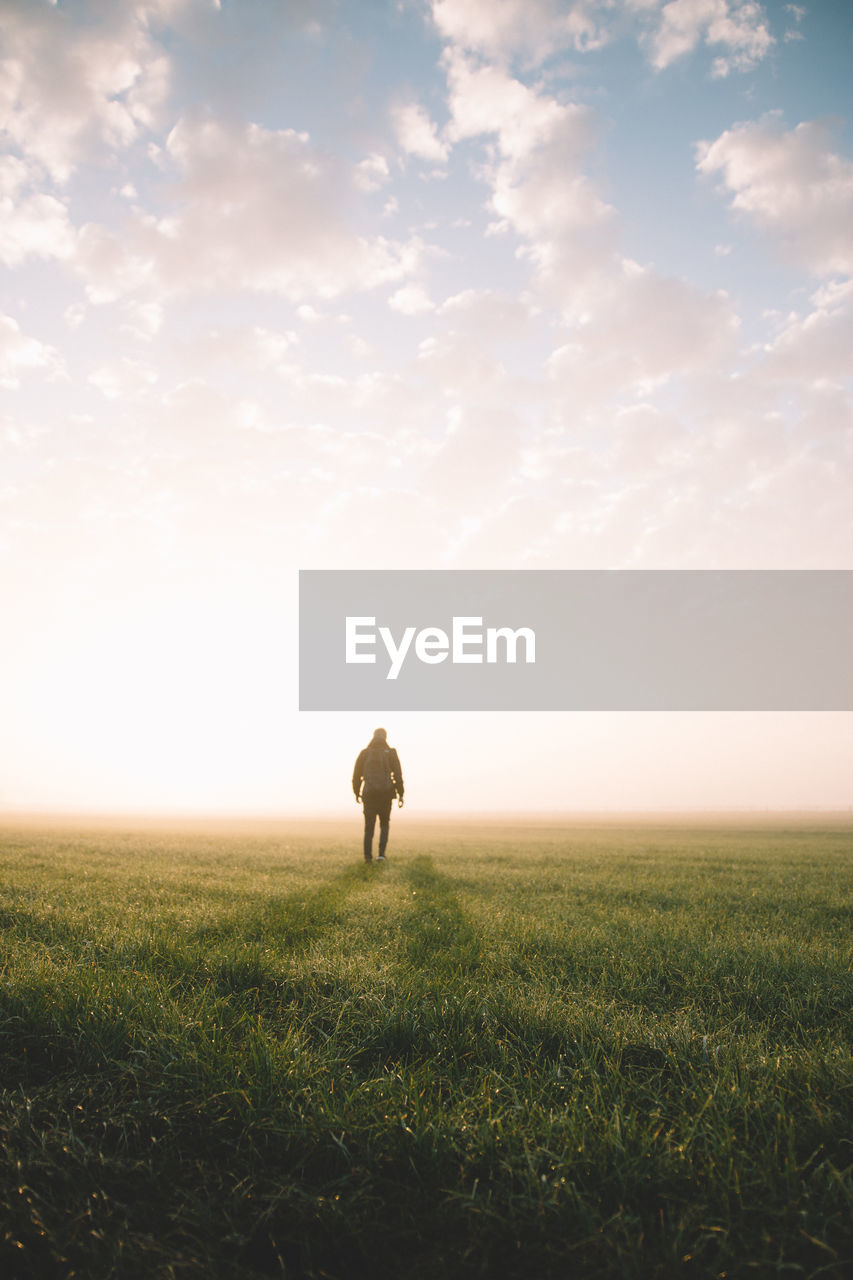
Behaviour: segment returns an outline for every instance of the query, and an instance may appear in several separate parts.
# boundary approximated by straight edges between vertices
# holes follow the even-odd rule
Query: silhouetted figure
[[[364,858],[366,862],[372,862],[372,844],[377,816],[380,824],[378,860],[384,860],[388,841],[391,805],[396,794],[399,806],[403,806],[404,786],[402,772],[397,751],[388,745],[386,729],[377,727],[368,746],[361,751],[356,759],[352,780],[352,785],[356,800],[362,802],[364,817]]]

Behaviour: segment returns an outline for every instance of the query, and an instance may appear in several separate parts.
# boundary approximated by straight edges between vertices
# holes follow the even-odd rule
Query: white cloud
[[[724,370],[693,374],[682,388],[677,411],[664,412],[659,401],[645,400],[619,411],[602,401],[587,406],[575,402],[568,383],[563,434],[547,433],[538,441],[538,483],[548,495],[562,494],[565,514],[551,542],[540,549],[541,563],[620,564],[642,567],[755,567],[778,568],[843,566],[853,548],[849,490],[853,477],[853,412],[838,390],[815,389],[797,411],[780,412],[776,388],[761,379],[733,377]]]
[[[562,504],[547,496],[538,494],[509,496],[506,501],[484,510],[473,528],[466,528],[460,542],[459,553],[463,555],[467,564],[500,569],[529,567],[548,545],[558,519],[563,512]]]
[[[775,234],[793,257],[818,274],[853,273],[853,163],[832,150],[830,129],[821,122],[805,122],[787,132],[777,116],[767,116],[759,121],[737,125],[710,143],[701,143],[697,149],[697,168],[707,176],[720,175],[724,187],[731,195],[731,207],[755,223],[758,228]]]
[[[386,158],[378,153],[373,153],[356,165],[353,179],[356,187],[360,190],[370,192],[377,190],[389,180],[389,167]]]
[[[832,283],[820,289],[812,298],[813,308],[806,316],[794,315],[789,317],[781,332],[767,348],[767,357],[762,371],[777,379],[787,381],[802,381],[812,384],[849,378],[853,375],[853,281],[848,280],[843,283]]]
[[[162,325],[164,317],[164,308],[157,302],[143,302],[131,301],[127,307],[127,323],[123,328],[133,336],[143,341],[151,341],[158,333]]]
[[[712,75],[723,78],[732,71],[746,71],[755,66],[770,50],[774,42],[766,23],[762,6],[749,0],[671,0],[660,9],[659,24],[648,40],[651,59],[656,69],[662,70],[679,58],[692,51],[702,42],[710,46],[720,46],[726,51],[713,60]]]
[[[357,186],[353,169],[314,147],[307,134],[288,129],[270,131],[256,124],[234,125],[215,120],[181,121],[170,132],[166,150],[178,169],[174,212],[159,218],[136,216],[121,238],[94,224],[83,228],[78,263],[93,301],[103,301],[136,290],[149,290],[158,299],[181,292],[246,289],[283,295],[295,301],[311,297],[332,298],[352,290],[370,289],[401,279],[415,267],[420,249],[417,241],[402,244],[383,237],[358,234],[349,223],[349,205]]]
[[[261,368],[272,368],[277,370],[290,364],[292,347],[298,342],[294,331],[273,331],[261,326],[254,326],[252,330],[252,338],[258,352]]]
[[[481,171],[491,185],[490,207],[504,228],[513,230],[523,241],[516,255],[532,264],[537,289],[559,308],[572,329],[548,365],[556,387],[566,387],[573,417],[581,406],[607,402],[620,393],[646,394],[652,386],[712,365],[731,352],[736,323],[729,300],[722,294],[706,295],[685,283],[627,262],[619,252],[619,225],[615,210],[605,202],[581,168],[594,134],[589,111],[528,88],[500,67],[476,65],[458,52],[445,53],[452,120],[450,131],[454,137],[495,137],[490,160]],[[430,358],[455,387],[460,376],[448,337],[424,346],[420,358]]]
[[[559,146],[564,160],[574,160],[587,149],[592,139],[589,113],[584,107],[563,104],[532,89],[500,67],[491,65],[480,65],[464,54],[450,49],[444,56],[449,86],[449,106],[453,117],[448,132],[454,140],[495,134],[501,156],[520,163],[543,145]]]
[[[476,290],[470,289],[448,297],[440,308],[440,315],[452,324],[453,328],[476,332],[482,338],[504,339],[521,336],[532,314],[531,304],[526,300],[507,293],[494,290]]]
[[[392,110],[392,120],[397,138],[406,153],[440,164],[445,162],[449,153],[448,145],[440,140],[435,125],[421,106],[415,103],[407,103],[398,106]]]
[[[519,54],[537,63],[557,49],[568,48],[579,50],[600,48],[609,38],[608,21],[612,15],[612,5],[598,0],[575,0],[568,5],[555,0],[457,0],[433,0],[433,18],[442,36],[460,47],[495,57],[508,57]]]
[[[408,316],[415,316],[434,310],[434,304],[425,290],[422,286],[412,283],[404,286],[389,297],[388,304],[391,309]]]
[[[74,253],[76,240],[66,206],[59,200],[47,194],[34,194],[19,200],[8,196],[0,198],[0,259],[7,267],[14,267],[31,258],[68,260]]]
[[[23,187],[31,181],[33,174],[32,166],[15,156],[8,154],[0,157],[0,196],[7,197],[16,197]]]
[[[37,165],[13,155],[0,156],[0,261],[13,268],[31,257],[64,259],[72,255],[75,244],[75,235],[66,206],[61,200],[40,190],[40,172]]]
[[[95,304],[103,304],[145,288],[164,295],[168,291],[158,283],[156,259],[150,245],[142,243],[140,233],[144,229],[148,241],[154,224],[152,219],[140,217],[129,224],[127,235],[121,235],[96,224],[85,224],[78,233],[76,247],[71,265],[83,279],[89,300]],[[144,254],[140,251],[143,247],[149,250]],[[134,253],[134,243],[138,251]]]
[[[663,278],[650,271],[640,271],[633,266],[612,284],[609,294],[600,296],[589,321],[568,331],[566,342],[552,353],[546,366],[557,395],[561,418],[579,422],[589,410],[605,405],[627,392],[644,398],[657,386],[718,364],[724,356],[730,355],[737,326],[728,298],[724,294],[706,295],[677,278]]]
[[[505,366],[472,334],[459,333],[451,330],[435,334],[420,343],[418,353],[418,365],[428,377],[431,390],[435,394],[477,405],[488,403],[496,405],[506,401],[509,394]]]
[[[493,510],[496,498],[516,473],[520,456],[520,422],[512,409],[458,404],[449,409],[445,434],[432,461],[425,471],[426,488],[441,504],[460,509],[469,519],[482,513],[483,504]]]
[[[691,437],[683,422],[673,415],[665,413],[652,404],[644,402],[618,411],[614,418],[615,447],[610,462],[613,469],[635,476],[681,463],[693,453]]]
[[[637,22],[636,34],[656,70],[662,70],[703,44],[719,52],[712,65],[712,75],[720,79],[735,71],[748,71],[766,56],[774,44],[762,6],[753,0],[604,0],[575,0],[571,3],[546,0],[433,0],[433,17],[440,34],[457,49],[476,53],[504,64],[517,57],[533,66],[556,52],[565,50],[586,51],[599,49],[625,30],[625,18]]]
[[[229,380],[236,374],[256,385],[259,374],[272,374],[277,378],[293,379],[300,377],[300,369],[294,353],[300,342],[294,330],[273,330],[261,325],[245,326],[234,325],[222,328],[211,328],[197,336],[180,344],[179,353],[180,367],[188,375],[210,379],[227,369]]]
[[[785,12],[788,13],[793,21],[793,26],[786,29],[784,36],[785,42],[800,41],[804,39],[803,35],[799,28],[807,12],[804,7],[794,4],[785,4]]]
[[[75,303],[68,306],[63,313],[63,317],[70,330],[77,330],[82,324],[86,317],[86,306],[80,303]]]
[[[583,308],[581,297],[589,277],[613,266],[616,245],[616,217],[581,170],[582,162],[594,136],[589,110],[534,91],[496,66],[479,67],[455,51],[446,55],[453,137],[495,136],[491,160],[481,172],[491,184],[490,210],[498,216],[496,230],[512,229],[526,241],[524,253],[534,265],[540,283],[556,291],[562,304],[573,309]]]
[[[4,55],[0,63],[0,125],[25,155],[40,162],[56,182],[66,182],[79,162],[90,154],[93,147],[123,148],[136,139],[142,129],[152,126],[168,90],[169,62],[147,29],[147,14],[152,6],[118,3],[107,6],[86,5],[83,18],[74,20],[63,6],[12,0],[4,5]]]
[[[19,386],[21,375],[44,369],[53,375],[62,368],[62,361],[59,353],[52,347],[22,333],[16,320],[8,315],[0,315],[0,386],[12,390]]]
[[[158,381],[157,371],[151,366],[125,357],[95,370],[87,380],[94,386],[109,400],[131,397],[146,391]]]

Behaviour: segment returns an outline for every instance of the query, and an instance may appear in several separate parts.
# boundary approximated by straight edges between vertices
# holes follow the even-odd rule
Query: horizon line
[[[416,812],[410,807],[397,820],[422,822],[459,821],[497,822],[514,820],[571,821],[614,819],[716,817],[853,817],[853,803],[847,805],[733,806],[669,806],[590,808],[450,808]],[[0,802],[0,821],[22,819],[113,820],[134,820],[192,822],[341,822],[358,817],[351,806],[326,809],[225,809],[133,807],[75,807],[52,805],[13,806]]]

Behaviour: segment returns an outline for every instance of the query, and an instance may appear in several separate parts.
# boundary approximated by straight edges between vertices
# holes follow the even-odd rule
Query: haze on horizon
[[[410,812],[845,809],[852,803],[853,717],[847,713],[300,715],[296,709],[296,577],[298,568],[853,568],[853,151],[850,68],[853,26],[844,5],[732,0],[385,0],[372,6],[183,0],[4,0],[0,65],[0,266],[5,284],[0,312],[0,710],[0,809],[346,813],[352,759],[381,722],[403,758]]]

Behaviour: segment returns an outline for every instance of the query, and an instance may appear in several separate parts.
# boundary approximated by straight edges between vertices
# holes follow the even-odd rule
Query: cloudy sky
[[[352,759],[374,726],[371,717],[299,714],[296,708],[296,589],[298,568],[853,568],[853,106],[850,76],[853,22],[847,0],[397,0],[0,0],[0,386],[0,806],[324,810],[345,804]],[[387,725],[409,775],[410,809],[837,806],[852,805],[853,716],[783,715],[407,715]]]

